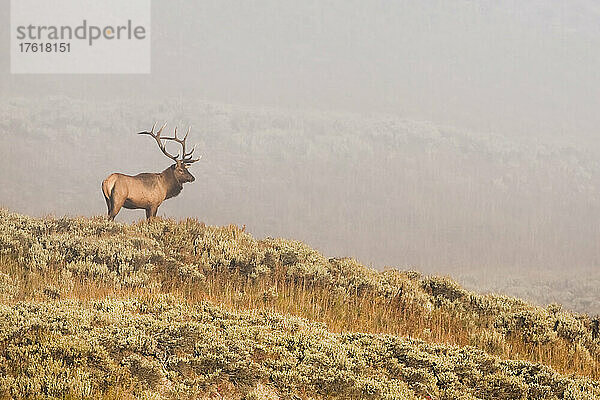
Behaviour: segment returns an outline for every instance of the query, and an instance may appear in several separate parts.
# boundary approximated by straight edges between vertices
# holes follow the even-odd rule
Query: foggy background
[[[600,174],[598,128],[600,121],[600,5],[593,1],[421,1],[417,2],[311,1],[152,1],[152,75],[11,75],[9,57],[0,57],[0,206],[32,215],[98,215],[106,212],[99,184],[110,173],[160,172],[170,164],[150,138],[133,134],[151,128],[154,121],[170,121],[166,129],[192,127],[189,142],[196,141],[203,158],[190,169],[198,180],[159,208],[159,215],[178,218],[192,216],[211,224],[239,224],[258,237],[281,236],[302,240],[331,256],[352,256],[373,267],[394,266],[450,275],[478,291],[492,290],[525,297],[541,303],[557,301],[579,311],[600,312]],[[9,37],[9,0],[0,0],[0,38],[8,56]],[[122,210],[116,220],[125,221],[143,218],[144,211]]]

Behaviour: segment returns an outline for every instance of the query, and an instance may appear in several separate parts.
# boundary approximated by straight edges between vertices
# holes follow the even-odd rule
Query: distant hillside
[[[413,271],[376,271],[348,258],[328,258],[300,242],[282,239],[256,239],[236,226],[214,227],[189,219],[179,222],[164,220],[130,225],[110,222],[100,218],[33,218],[1,210],[0,221],[0,397],[29,397],[39,394],[46,398],[181,398],[276,399],[280,398],[463,399],[589,399],[600,397],[600,329],[598,319],[563,311],[558,304],[543,309],[514,298],[469,292],[448,278],[425,276]]]
[[[500,136],[482,132],[473,132],[387,116],[285,111],[280,109],[238,107],[194,100],[152,99],[97,101],[57,97],[50,99],[3,98],[0,102],[0,132],[5,150],[0,160],[1,206],[34,215],[97,215],[106,212],[99,184],[110,172],[160,171],[170,163],[149,138],[135,135],[138,130],[149,129],[156,120],[169,121],[168,129],[191,125],[190,142],[196,142],[203,159],[192,167],[196,182],[187,186],[178,198],[164,203],[158,214],[176,217],[194,216],[211,224],[245,224],[253,234],[292,237],[311,243],[330,255],[351,255],[380,267],[402,263],[402,268],[459,276],[473,288],[483,287],[527,298],[541,304],[562,301],[568,309],[600,313],[600,285],[585,287],[588,279],[600,282],[600,165],[598,149],[578,143],[553,141],[534,132],[526,138]],[[548,290],[544,281],[547,276],[581,290],[566,298],[560,288]],[[142,216],[143,212],[125,212],[117,218],[126,222]],[[582,282],[571,278],[574,272],[587,278]],[[534,290],[527,294],[519,287],[520,283]]]

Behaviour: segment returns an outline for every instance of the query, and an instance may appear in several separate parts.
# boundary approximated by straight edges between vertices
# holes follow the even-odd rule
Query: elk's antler
[[[193,159],[192,156],[196,146],[194,146],[188,153],[186,150],[186,140],[190,132],[191,128],[190,126],[182,140],[177,137],[177,127],[175,127],[174,133],[174,137],[165,137],[162,139],[175,141],[180,144],[181,143],[183,156],[182,155],[181,161],[185,164],[191,164],[200,160],[201,156],[196,159]]]
[[[161,151],[168,157],[174,161],[177,161],[179,154],[175,156],[172,155],[168,153],[166,149],[164,144],[161,139],[168,139],[160,136],[167,123],[165,121],[165,124],[157,131],[159,132],[154,133],[154,130],[156,126],[156,122],[154,124],[151,131],[138,132],[138,134],[142,135],[143,134],[152,136],[156,141]]]

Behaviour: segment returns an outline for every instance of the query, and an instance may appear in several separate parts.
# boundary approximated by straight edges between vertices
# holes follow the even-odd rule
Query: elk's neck
[[[165,183],[166,191],[166,199],[168,199],[176,196],[183,190],[183,186],[176,178],[174,170],[175,166],[173,165],[166,169],[160,174],[163,178],[163,182]]]

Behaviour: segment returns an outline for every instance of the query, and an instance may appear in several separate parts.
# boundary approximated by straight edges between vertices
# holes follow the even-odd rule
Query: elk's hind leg
[[[107,207],[107,215],[110,216],[111,212],[112,203],[110,198],[105,196],[105,199]]]
[[[121,209],[125,202],[125,197],[117,196],[116,197],[113,192],[113,195],[110,200],[111,200],[111,204],[109,207],[109,212],[108,216],[110,220],[114,220],[114,219]]]

